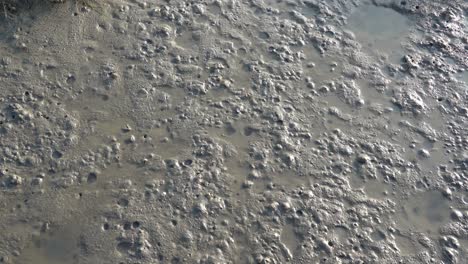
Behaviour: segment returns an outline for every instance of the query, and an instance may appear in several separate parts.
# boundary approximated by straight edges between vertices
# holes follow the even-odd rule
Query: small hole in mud
[[[269,39],[270,37],[270,35],[266,32],[260,32],[259,35],[260,38],[263,39]]]
[[[443,97],[439,97],[437,100],[440,102],[444,100],[444,98]]]
[[[405,1],[401,1],[400,5],[401,4],[403,6],[404,6],[408,3]]]
[[[244,135],[247,136],[251,136],[255,131],[256,130],[250,127],[246,127],[245,129],[244,127]]]
[[[192,165],[193,161],[194,160],[188,159],[184,161],[184,165],[188,166]]]
[[[80,192],[79,195],[80,199],[83,195],[83,193]]]
[[[110,226],[108,223],[104,223],[103,228],[105,230],[109,230]]]
[[[298,216],[303,216],[304,214],[302,210],[297,210],[296,213]]]
[[[54,151],[52,155],[52,157],[56,159],[60,159],[63,155],[62,153],[58,151]]]
[[[121,206],[125,207],[129,205],[129,201],[127,199],[123,198],[122,198],[118,200],[117,204]]]
[[[97,178],[97,174],[94,172],[92,172],[88,174],[87,181],[88,183],[92,183],[96,182]]]
[[[177,224],[178,224],[176,220],[171,220],[171,222],[173,226],[177,226]]]
[[[248,52],[247,51],[246,49],[242,47],[243,48],[239,48],[238,50],[238,54],[240,55],[244,55]]]
[[[132,223],[132,227],[135,228],[139,228],[140,226],[140,222],[139,221],[135,221]]]
[[[143,136],[145,139],[149,137],[147,136],[149,135],[145,134]]]
[[[414,7],[417,9],[419,9],[420,8],[418,4],[417,6]]]
[[[132,226],[131,223],[127,222],[126,222],[123,227],[125,231],[126,230],[130,230]]]
[[[122,241],[124,242],[120,242],[117,246],[119,250],[119,251],[124,252],[126,252],[131,249],[133,245],[132,243],[127,241]]]
[[[236,133],[236,129],[231,125],[233,124],[228,124],[225,126],[225,130],[228,135],[232,135]]]

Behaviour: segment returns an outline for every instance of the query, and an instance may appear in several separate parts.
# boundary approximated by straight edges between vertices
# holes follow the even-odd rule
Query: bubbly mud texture
[[[0,22],[0,263],[33,264],[260,263],[468,263],[468,3],[462,0],[163,0],[50,1],[10,1]]]

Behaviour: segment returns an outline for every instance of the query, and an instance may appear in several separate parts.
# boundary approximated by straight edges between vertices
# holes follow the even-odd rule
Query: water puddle
[[[395,218],[395,221],[402,230],[406,230],[420,232],[426,232],[431,235],[434,235],[438,234],[440,227],[449,222],[450,216],[450,205],[447,199],[438,191],[428,191],[423,193],[417,194],[407,200],[400,209]]]
[[[389,185],[382,183],[381,182],[376,180],[371,180],[373,181],[369,181],[364,184],[364,190],[368,196],[373,197],[371,198],[384,199],[390,193],[391,189]]]
[[[239,193],[243,187],[244,182],[248,180],[248,176],[250,171],[248,162],[249,158],[249,153],[248,153],[250,145],[256,142],[261,142],[260,131],[255,129],[255,127],[243,122],[229,122],[220,127],[214,127],[207,129],[207,134],[219,140],[220,144],[224,142],[232,146],[235,152],[232,157],[226,157],[225,162],[225,166],[229,175],[231,175],[232,191]]]
[[[419,163],[422,168],[427,171],[437,171],[438,167],[442,164],[449,164],[450,157],[446,153],[444,149],[444,143],[440,141],[435,142],[431,142],[425,141],[422,145],[422,149],[429,151],[430,157],[426,159],[422,154],[420,149],[417,153],[419,159]]]
[[[151,129],[148,133],[142,132],[137,133],[137,138],[141,139],[138,146],[139,151],[145,151],[150,152],[152,151],[163,159],[168,159],[180,157],[188,155],[191,150],[191,138],[186,135],[177,135],[176,131],[174,133],[163,127],[161,128],[157,128]]]
[[[305,75],[310,77],[312,82],[314,83],[317,89],[324,84],[329,81],[336,79],[341,74],[339,74],[342,70],[342,64],[338,58],[334,58],[329,56],[321,56],[314,46],[309,44],[305,46],[299,50],[304,54],[303,67]]]
[[[128,125],[133,125],[133,122],[129,119],[116,117],[112,119],[103,118],[98,121],[91,121],[89,125],[91,126],[90,130],[90,134],[83,137],[83,139],[77,147],[77,150],[85,151],[110,142],[111,137],[115,136],[116,138],[120,138],[124,136],[124,132],[123,129]]]
[[[249,249],[249,242],[246,234],[239,230],[235,230],[233,235],[235,242],[237,254],[235,257],[235,262],[238,263],[248,263],[249,261],[248,255]]]
[[[381,230],[378,229],[376,230],[370,234],[370,238],[371,237],[373,241],[379,241],[384,240],[386,236],[385,235]]]
[[[465,90],[468,90],[468,71],[466,71],[456,74],[456,78],[460,81],[464,82],[465,86]]]
[[[101,188],[105,189],[114,186],[118,186],[118,184],[128,180],[132,181],[132,185],[138,185],[142,186],[150,180],[161,179],[165,176],[163,172],[156,171],[147,169],[151,166],[139,166],[132,164],[124,163],[126,164],[113,164],[107,167],[103,170],[102,174],[98,176],[98,184],[96,188],[97,189]]]
[[[79,263],[78,257],[82,252],[83,248],[80,247],[80,237],[78,228],[74,227],[68,227],[49,234],[42,234],[39,236],[34,236],[31,245],[23,251],[19,259],[16,260],[18,264],[28,264],[32,263],[39,264],[63,264],[65,263],[70,264]]]
[[[266,177],[267,181],[272,183],[276,186],[279,187],[283,187],[288,189],[303,186],[309,186],[313,184],[313,179],[305,175],[301,175],[291,170],[287,169],[277,173],[273,173],[269,176]]]
[[[65,101],[65,103],[67,110],[74,111],[80,114],[84,118],[89,118],[97,113],[102,112],[107,112],[113,110],[115,105],[123,102],[117,102],[113,100],[107,101],[111,98],[118,98],[118,96],[109,97],[107,94],[94,91],[86,91],[69,100]]]
[[[416,251],[416,247],[412,241],[407,237],[400,235],[396,235],[395,237],[395,241],[399,250],[402,255],[406,256],[410,255],[414,255]]]
[[[410,22],[408,18],[389,8],[380,7],[373,5],[364,5],[356,11],[352,13],[348,21],[348,27],[356,34],[357,40],[361,42],[364,50],[370,50],[373,55],[378,55],[375,53],[386,53],[392,62],[400,59],[403,55],[404,51],[401,45],[402,41],[404,41],[409,32]]]
[[[460,242],[462,246],[462,249],[464,249],[464,253],[468,255],[468,239],[461,239]]]
[[[275,15],[276,16],[283,19],[288,18],[289,18],[289,11],[294,4],[295,3],[290,3],[286,1],[280,0],[265,0],[264,3],[263,7],[264,7],[266,12],[268,14],[276,12]],[[259,10],[256,11],[259,12]]]
[[[294,252],[298,246],[298,239],[294,231],[293,225],[287,224],[283,227],[280,238],[281,240],[286,246],[290,251],[290,252]]]
[[[370,107],[373,105],[378,105],[383,109],[389,109],[396,110],[396,107],[391,102],[391,96],[388,92],[384,90],[380,90],[377,88],[372,86],[368,81],[364,80],[359,80],[355,82],[357,86],[360,90],[367,106]]]
[[[347,229],[343,227],[338,226],[334,228],[333,232],[334,234],[338,239],[340,243],[344,243],[348,240],[349,236],[349,233]]]
[[[192,32],[182,32],[176,39],[175,41],[179,47],[181,47],[186,50],[191,50],[195,51],[199,50],[199,41],[197,41],[194,37]]]
[[[353,174],[350,179],[350,184],[353,189],[363,189],[364,191],[369,197],[377,199],[386,199],[390,195],[394,195],[392,185],[384,183],[379,180],[375,179],[366,179],[356,174]]]

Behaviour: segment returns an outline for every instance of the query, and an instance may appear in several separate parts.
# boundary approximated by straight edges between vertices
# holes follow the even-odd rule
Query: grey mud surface
[[[31,2],[8,7],[0,22],[0,263],[30,264],[263,263],[468,263],[468,2],[461,0],[216,0],[171,1],[147,0],[67,1],[63,3]]]

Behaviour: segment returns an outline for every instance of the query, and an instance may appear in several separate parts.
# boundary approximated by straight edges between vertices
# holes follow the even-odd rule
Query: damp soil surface
[[[203,264],[346,263],[468,263],[468,3],[462,0],[206,0],[194,1],[132,0],[0,1],[0,156],[0,263],[21,264],[111,264],[198,263]]]

